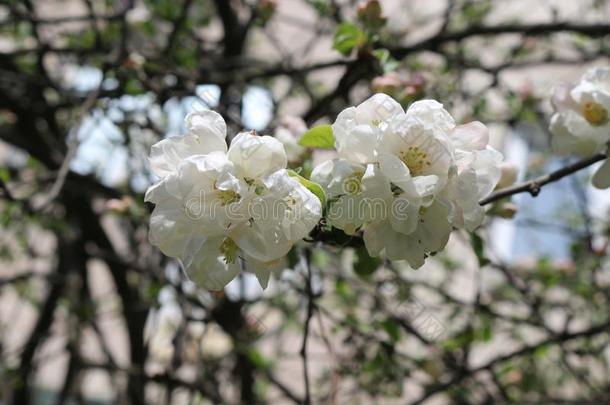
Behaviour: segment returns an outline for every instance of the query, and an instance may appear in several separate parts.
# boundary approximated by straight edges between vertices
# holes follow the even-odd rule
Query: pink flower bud
[[[358,5],[357,15],[359,20],[368,28],[373,29],[377,29],[385,25],[387,19],[383,14],[382,8],[380,2],[377,0],[368,0],[363,2]]]

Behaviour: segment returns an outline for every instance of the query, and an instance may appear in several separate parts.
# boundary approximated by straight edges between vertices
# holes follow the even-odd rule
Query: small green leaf
[[[318,198],[322,204],[323,207],[326,203],[326,196],[324,191],[322,187],[318,184],[301,176],[293,170],[287,170],[289,176],[297,178],[298,181]]]
[[[381,264],[381,260],[379,258],[370,256],[365,248],[359,247],[355,252],[357,257],[355,262],[353,266],[355,273],[362,278],[367,278],[376,271]]]
[[[393,319],[389,318],[383,321],[382,321],[381,325],[390,338],[393,342],[398,342],[400,339],[400,328],[397,322]]]
[[[336,30],[333,40],[333,48],[345,56],[349,56],[353,49],[364,43],[366,38],[364,33],[355,25],[351,23],[343,23]]]
[[[4,168],[0,168],[0,181],[1,181],[6,184],[7,183],[10,181],[10,172],[8,169]]]
[[[346,281],[342,279],[338,279],[335,283],[335,291],[340,298],[346,303],[353,303],[357,302],[356,296],[354,291],[350,285]],[[349,321],[348,319],[345,320]]]
[[[333,131],[331,125],[320,125],[310,129],[303,134],[299,142],[301,146],[324,149],[332,149],[335,143],[334,138]]]
[[[395,70],[399,67],[400,63],[392,57],[388,49],[382,48],[380,49],[375,49],[372,53],[378,60],[385,73],[387,73]]]
[[[486,265],[490,262],[486,256],[484,251],[485,247],[483,239],[477,234],[473,232],[471,235],[471,242],[475,253],[479,262],[479,266],[482,267]]]
[[[259,351],[253,348],[248,350],[246,354],[251,363],[258,369],[264,370],[270,368],[271,364],[269,360],[265,358],[263,354]]]

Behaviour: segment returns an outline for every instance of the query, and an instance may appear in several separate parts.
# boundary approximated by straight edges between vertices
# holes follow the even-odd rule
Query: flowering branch
[[[480,201],[480,205],[486,205],[510,196],[526,192],[530,193],[534,198],[538,195],[544,185],[557,181],[565,177],[581,170],[607,158],[606,154],[601,153],[581,160],[573,164],[531,180],[509,187],[498,190],[487,197]]]

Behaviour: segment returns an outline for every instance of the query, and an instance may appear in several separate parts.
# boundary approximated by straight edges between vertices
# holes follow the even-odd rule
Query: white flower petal
[[[204,110],[202,111],[197,111],[189,113],[185,119],[186,126],[188,133],[201,137],[205,140],[209,138],[216,138],[219,140],[223,141],[225,146],[224,151],[226,151],[226,144],[225,139],[227,130],[225,121],[220,114],[210,110]]]
[[[408,167],[396,156],[391,154],[380,154],[378,157],[379,166],[381,171],[390,182],[399,187],[410,196],[414,197],[418,195]]]
[[[448,241],[452,228],[448,220],[449,212],[449,207],[444,203],[438,200],[433,204],[426,208],[421,216],[420,222],[416,230],[412,235],[420,243],[426,252],[437,252],[444,248]]]
[[[574,153],[584,156],[593,155],[599,146],[597,141],[588,137],[582,137],[573,135],[570,131],[565,122],[568,115],[576,114],[569,112],[565,114],[554,114],[551,119],[550,130],[553,135],[551,147],[555,153],[566,155]]]
[[[455,126],[455,122],[452,117],[444,108],[442,104],[434,100],[420,100],[411,104],[406,113],[407,116],[417,118],[427,125],[431,126],[435,131],[435,136],[448,136]]]
[[[244,132],[237,135],[232,141],[228,151],[228,157],[242,173],[243,177],[253,180],[270,174],[278,170],[286,168],[287,162],[287,157],[282,143],[276,139],[270,136],[259,136],[248,132]]]
[[[369,255],[374,256],[379,256],[383,253],[389,260],[406,260],[412,268],[420,268],[424,263],[426,253],[421,246],[412,236],[396,232],[388,222],[380,222],[371,225],[364,230],[363,238]]]
[[[606,159],[597,171],[593,177],[592,184],[597,188],[601,189],[605,189],[610,188],[610,159]]]
[[[295,179],[289,176],[285,170],[280,170],[268,177],[265,182],[266,188],[265,194],[251,200],[249,210],[250,220],[237,225],[230,230],[230,235],[240,248],[257,260],[265,262],[275,260],[285,255],[295,242],[308,235],[321,218],[322,210],[321,203],[317,197],[303,186]]]
[[[366,219],[366,215],[368,211],[368,202],[363,199],[360,194],[344,194],[334,199],[330,202],[326,217],[330,224],[335,228],[343,230],[346,234],[353,235],[363,224]]]
[[[355,163],[365,164],[373,161],[375,150],[377,143],[377,130],[371,126],[363,125],[357,125],[351,129],[349,136],[344,138],[342,142],[337,142],[337,150],[340,157]]]
[[[186,134],[188,135],[172,137],[159,141],[151,147],[151,152],[149,160],[152,171],[158,176],[162,178],[176,171],[180,163],[185,159],[191,156],[198,155],[205,155],[217,151],[226,151],[226,142],[222,139],[213,136],[205,138],[205,137],[192,134]]]
[[[429,206],[433,201],[438,191],[439,185],[439,180],[438,176],[432,175],[427,176],[419,176],[414,179],[415,188],[418,196],[421,200],[423,206]]]
[[[229,235],[241,249],[254,259],[264,262],[272,261],[280,258],[286,255],[295,242],[288,239],[280,225],[276,223],[271,228],[261,221],[254,221],[251,223],[245,223],[239,224],[230,230]]]
[[[551,102],[555,110],[559,112],[562,112],[570,109],[576,111],[579,109],[578,103],[573,99],[571,93],[574,87],[575,86],[564,84],[559,84],[553,88],[553,94],[552,92]]]
[[[277,260],[269,262],[261,262],[249,257],[246,257],[247,271],[254,274],[259,282],[259,283],[263,289],[266,289],[271,275],[273,275],[278,279],[282,272],[287,266],[287,263],[284,257]]]
[[[610,68],[606,67],[595,67],[586,72],[583,76],[582,81],[586,83],[590,83],[592,85],[596,88],[606,93],[610,93]]]
[[[343,159],[336,159],[324,162],[314,168],[311,174],[311,180],[317,183],[324,188],[328,199],[330,199],[336,196],[354,191],[354,188],[359,188],[359,182],[366,170],[365,166],[347,161]]]
[[[394,230],[403,234],[410,234],[415,231],[418,224],[419,216],[419,212],[421,205],[421,201],[418,199],[410,199],[403,196],[399,196],[392,201],[391,211],[389,217],[390,222]]]
[[[355,111],[357,123],[376,127],[398,115],[404,114],[404,110],[400,104],[388,95],[381,93],[377,93],[357,106]]]
[[[467,124],[461,125],[454,128],[450,136],[455,148],[468,151],[481,150],[486,148],[489,142],[489,130],[484,124],[478,121],[474,121]]]
[[[172,257],[178,257],[182,255],[191,239],[197,235],[198,223],[187,216],[180,200],[176,200],[171,204],[167,204],[160,206],[156,206],[151,214],[150,219],[149,239],[150,243],[156,246],[166,255]]]
[[[211,290],[221,290],[240,273],[239,259],[231,263],[227,263],[221,252],[221,246],[226,237],[220,236],[206,239],[196,253],[183,262],[187,276],[198,285]]]
[[[425,123],[416,117],[408,115],[402,118],[394,119],[383,133],[380,141],[379,154],[392,154],[398,157],[408,166],[412,176],[427,175],[437,175],[441,183],[445,182],[448,176],[449,170],[453,163],[453,146],[449,138],[443,135],[437,136],[434,127]]]

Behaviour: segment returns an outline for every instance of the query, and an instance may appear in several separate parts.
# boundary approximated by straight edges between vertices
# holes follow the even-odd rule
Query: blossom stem
[[[555,171],[525,182],[498,190],[479,202],[480,205],[486,205],[491,203],[513,195],[528,192],[534,197],[538,195],[544,185],[557,181],[567,176],[579,171],[607,158],[607,154],[601,153],[584,159]]]

